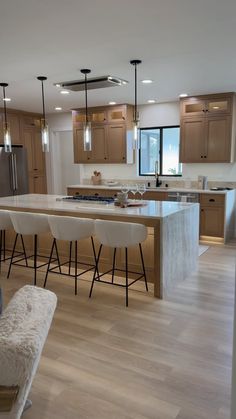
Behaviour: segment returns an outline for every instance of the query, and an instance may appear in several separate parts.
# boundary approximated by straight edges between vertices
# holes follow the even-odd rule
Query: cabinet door
[[[188,117],[204,115],[206,110],[206,101],[203,99],[195,97],[191,98],[189,98],[187,99],[181,100],[180,105],[181,103],[181,116],[184,117]]]
[[[31,127],[33,128],[27,128],[23,129],[22,134],[24,144],[27,150],[28,164],[28,171],[31,172],[36,172],[42,174],[45,172],[45,158],[44,154],[42,150],[41,133],[39,129],[37,128]]]
[[[206,156],[207,154],[206,162],[230,162],[231,154],[231,117],[226,115],[211,116],[209,115],[206,119],[206,131],[207,145],[207,149]]]
[[[124,163],[126,160],[126,133],[125,126],[122,124],[113,124],[107,126],[108,131],[107,132],[107,144],[108,162],[111,163]]]
[[[121,106],[117,107],[112,107],[109,109],[108,110],[108,122],[114,123],[119,122],[125,122],[126,120],[126,106]]]
[[[224,235],[224,208],[215,206],[208,207],[202,206],[200,212],[200,235],[210,236],[217,237],[223,237]]]
[[[189,163],[199,162],[203,162],[206,157],[205,131],[205,117],[196,117],[194,118],[183,118],[181,122],[180,137],[181,138],[180,145],[180,162]]]
[[[14,145],[18,145],[23,143],[21,138],[20,137],[20,123],[18,115],[10,114],[7,115],[7,120],[9,125],[11,137],[12,144]],[[3,131],[4,123],[4,116],[2,113],[0,116],[0,142],[3,143],[4,141],[4,129]]]
[[[47,189],[46,178],[47,177],[43,176],[30,175],[29,178],[29,193],[45,194],[47,193]]]
[[[84,131],[82,127],[80,128],[74,128],[73,134],[74,146],[74,163],[87,163],[90,158],[91,160],[91,152],[84,151],[84,146],[83,133]]]
[[[106,162],[107,158],[106,145],[106,126],[105,126],[99,125],[101,126],[92,126],[92,150],[91,157],[89,160],[94,163],[102,163]]]
[[[233,97],[231,96],[227,96],[229,97],[224,97],[214,98],[206,100],[206,106],[207,114],[210,115],[227,114],[231,114],[232,110],[233,101]]]

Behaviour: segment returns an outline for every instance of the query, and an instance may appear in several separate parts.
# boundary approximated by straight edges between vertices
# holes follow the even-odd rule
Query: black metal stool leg
[[[13,260],[15,251],[15,249],[18,237],[18,232],[15,237],[14,245],[13,248],[10,262],[8,271],[7,278],[9,278],[11,270]]]
[[[6,232],[4,229],[3,234],[3,246],[4,258],[4,262],[6,258]]]
[[[70,241],[69,257],[69,272],[68,272],[70,276],[71,270],[71,266],[72,252],[72,241]]]
[[[91,240],[93,252],[95,265],[95,273],[96,271],[99,277],[99,273],[97,269],[96,258],[96,253],[95,249],[94,240],[92,236],[91,235]]]
[[[128,250],[126,246],[125,251],[125,266],[126,282],[126,307],[128,307]]]
[[[75,241],[75,295],[77,295],[77,241]]]
[[[43,287],[45,288],[46,286],[48,274],[50,267],[52,257],[55,244],[56,240],[54,237],[52,245],[49,259],[46,273]]]
[[[58,262],[59,272],[61,275],[61,266],[60,262],[58,249],[57,244],[56,238],[55,240],[55,248],[57,260]]]
[[[34,235],[34,284],[36,287],[37,279],[36,280],[37,273],[37,250],[38,244],[37,235]]]
[[[92,282],[89,295],[89,298],[91,298],[94,284],[96,276],[96,272],[100,272],[98,270],[98,266],[101,253],[102,247],[102,243],[99,248],[99,250],[97,258],[95,260],[96,265],[95,268]]]
[[[3,232],[1,229],[0,234],[0,271],[1,273],[1,269],[2,255],[2,244]]]
[[[23,237],[24,236],[20,235],[22,244],[23,251],[26,265],[28,268],[28,260],[27,259],[25,247]]]
[[[116,255],[116,248],[114,248],[113,255],[113,260],[112,275],[112,285],[114,282],[115,267]]]
[[[146,291],[148,291],[148,286],[147,281],[145,268],[144,263],[142,248],[141,243],[139,243],[140,254],[142,263],[142,266],[144,278],[145,281]]]

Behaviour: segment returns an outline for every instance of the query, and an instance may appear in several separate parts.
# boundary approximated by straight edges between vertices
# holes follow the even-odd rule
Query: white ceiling
[[[81,78],[80,69],[86,67],[92,69],[91,78],[108,74],[120,77],[129,81],[129,85],[89,91],[88,98],[88,106],[106,104],[111,100],[121,103],[134,103],[134,68],[129,63],[130,59],[142,59],[142,63],[138,68],[138,79],[151,78],[154,82],[150,85],[138,84],[138,104],[144,104],[149,99],[155,99],[159,102],[177,100],[179,93],[185,92],[192,94],[223,92],[236,90],[236,55],[235,51],[236,29],[236,0],[70,0],[8,0],[1,2],[0,25],[0,81],[10,83],[6,93],[12,100],[8,107],[41,112],[41,96],[40,83],[35,77],[43,74],[48,77],[45,87],[46,109],[47,113],[54,112],[54,106],[61,106],[65,112],[71,108],[84,106],[84,92],[72,92],[67,96],[61,95],[53,83]]]

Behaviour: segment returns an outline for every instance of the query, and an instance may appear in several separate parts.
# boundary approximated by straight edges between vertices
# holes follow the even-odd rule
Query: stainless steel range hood
[[[119,78],[111,76],[102,76],[100,77],[87,79],[87,89],[89,90],[102,88],[118,86],[124,85],[128,83],[126,80],[123,80]],[[85,83],[84,78],[83,80],[79,80],[63,82],[55,83],[56,86],[59,86],[66,89],[74,91],[81,91],[85,90]]]

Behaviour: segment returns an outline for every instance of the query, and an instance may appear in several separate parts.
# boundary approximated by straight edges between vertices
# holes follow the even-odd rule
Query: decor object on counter
[[[83,136],[84,142],[84,151],[91,151],[92,149],[91,127],[91,122],[88,121],[88,114],[87,95],[87,74],[88,74],[92,71],[89,69],[80,69],[81,73],[84,74],[85,78],[85,105],[86,115],[86,119],[84,127],[84,132]]]
[[[134,65],[135,71],[135,92],[134,90],[135,96],[134,112],[133,127],[133,149],[139,149],[139,117],[137,109],[137,65],[141,64],[142,61],[137,59],[133,60],[131,60],[129,64]]]
[[[0,415],[1,419],[20,419],[23,411],[28,407],[27,398],[30,391],[31,385],[38,366],[42,350],[47,337],[57,303],[57,298],[55,294],[41,288],[26,285],[16,292],[1,316],[0,321]]]
[[[113,186],[117,186],[119,183],[116,181],[108,181],[104,182],[104,185],[112,187]]]
[[[40,82],[41,80],[42,98],[43,117],[42,119],[41,117],[41,132],[42,144],[42,148],[43,152],[49,152],[49,135],[48,126],[46,121],[45,110],[44,88],[43,82],[48,78],[44,76],[38,76],[37,78]]]
[[[208,185],[208,180],[207,176],[203,176],[199,175],[198,178],[198,185],[199,189],[206,190]]]
[[[93,185],[97,185],[101,184],[101,172],[94,171],[92,177],[91,175],[91,180]]]
[[[5,152],[12,152],[11,142],[11,138],[9,126],[7,120],[7,112],[6,103],[7,99],[5,95],[5,88],[9,85],[6,83],[0,83],[0,85],[3,89],[3,93],[4,111],[4,129],[3,127],[4,135],[4,142]]]

